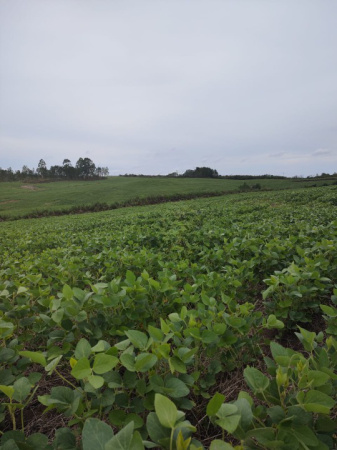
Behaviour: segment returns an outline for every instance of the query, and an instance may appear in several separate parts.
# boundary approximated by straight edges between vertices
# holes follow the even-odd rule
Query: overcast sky
[[[23,164],[36,168],[40,158],[44,158],[48,166],[62,163],[66,157],[75,164],[78,157],[89,157],[98,165],[108,166],[112,175],[128,173],[161,174],[203,166],[215,168],[222,174],[254,174],[307,175],[325,172],[337,172],[337,0],[32,0],[0,0],[0,167],[21,168]]]

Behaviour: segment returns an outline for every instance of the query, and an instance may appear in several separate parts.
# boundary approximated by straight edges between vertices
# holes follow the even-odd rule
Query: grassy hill
[[[144,177],[110,177],[104,180],[83,181],[41,182],[37,183],[13,182],[5,182],[0,184],[0,216],[4,218],[20,217],[43,211],[61,211],[92,205],[96,203],[106,203],[110,205],[118,203],[122,204],[137,198],[143,199],[163,196],[208,194],[218,192],[234,191],[239,189],[245,180],[211,179]],[[325,181],[316,181],[300,182],[289,179],[256,179],[245,182],[250,186],[259,183],[262,189],[277,189],[300,188],[315,184],[320,185]]]

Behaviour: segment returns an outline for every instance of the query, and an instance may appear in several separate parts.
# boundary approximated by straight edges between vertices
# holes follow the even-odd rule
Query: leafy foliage
[[[2,341],[0,352],[0,419],[3,427],[0,448],[100,449],[140,449],[144,448],[191,449],[204,448],[200,431],[212,427],[214,439],[206,443],[212,449],[248,448],[330,449],[335,445],[336,370],[337,360],[336,324],[337,224],[335,211],[330,204],[337,191],[328,188],[297,192],[246,194],[239,197],[205,200],[77,217],[1,224],[0,334]],[[57,430],[51,441],[41,434],[25,435],[25,410],[38,401],[46,410],[62,415],[68,426]],[[219,388],[219,379],[234,372],[243,374],[248,389],[227,399]],[[295,333],[302,347],[299,352],[281,345],[278,337]],[[42,378],[51,388],[42,393],[38,390]],[[312,321],[313,317],[326,322],[326,329]],[[264,358],[266,369],[259,362]]]

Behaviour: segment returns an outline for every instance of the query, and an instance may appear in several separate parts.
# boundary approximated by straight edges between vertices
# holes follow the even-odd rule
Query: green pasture
[[[166,196],[180,194],[205,194],[213,192],[236,191],[245,181],[239,180],[211,179],[162,178],[158,177],[109,177],[108,179],[91,181],[72,181],[31,183],[19,182],[6,182],[0,183],[0,216],[18,217],[38,211],[58,211],[84,205],[92,205],[98,202],[112,204],[125,202],[137,198],[141,199],[158,196]],[[276,189],[301,188],[315,184],[320,185],[325,181],[299,182],[295,180],[285,179],[257,179],[246,181],[249,186],[259,183],[262,189]]]

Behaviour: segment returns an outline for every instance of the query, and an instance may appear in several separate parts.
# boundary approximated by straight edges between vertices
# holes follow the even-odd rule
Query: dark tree
[[[185,171],[185,173],[181,176],[185,177],[200,178],[216,178],[219,176],[217,170],[209,168],[210,167],[196,167],[195,171],[190,169]]]
[[[79,159],[76,164],[77,176],[81,178],[89,178],[94,176],[95,174],[95,165],[93,162],[90,158],[79,158]]]
[[[46,163],[43,159],[40,159],[36,172],[37,174],[43,178],[44,178],[48,175],[48,171]]]

